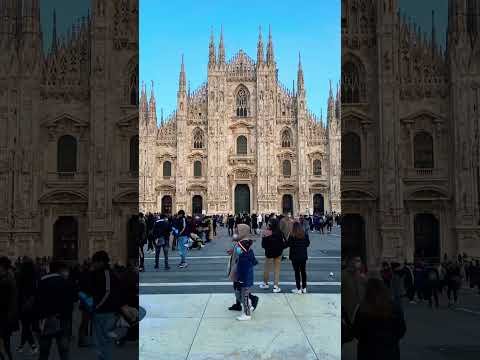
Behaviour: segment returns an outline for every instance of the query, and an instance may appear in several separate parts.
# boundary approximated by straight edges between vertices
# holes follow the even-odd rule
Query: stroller
[[[201,237],[199,236],[195,233],[191,233],[189,238],[188,241],[188,249],[190,250],[194,248],[196,248],[199,250],[201,250],[204,246],[205,248],[205,244]]]

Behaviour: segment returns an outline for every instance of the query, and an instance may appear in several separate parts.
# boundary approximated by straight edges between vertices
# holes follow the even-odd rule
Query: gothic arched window
[[[321,176],[322,174],[322,169],[321,160],[317,159],[313,161],[313,175],[316,176]]]
[[[238,137],[236,142],[237,148],[237,155],[247,155],[248,152],[247,139],[244,135]]]
[[[425,132],[420,132],[415,135],[414,140],[414,168],[434,168],[434,160],[433,137],[429,133]]]
[[[282,166],[283,168],[283,176],[286,177],[290,177],[291,175],[291,164],[290,160],[283,160]]]
[[[282,132],[281,137],[281,146],[284,148],[288,148],[292,146],[292,136],[291,131],[290,129],[286,129]]]
[[[357,170],[361,169],[361,141],[360,136],[353,132],[349,132],[342,136],[342,156],[341,160],[342,168],[347,171],[352,170]],[[356,171],[351,173],[355,176]]]
[[[194,132],[193,135],[193,145],[194,149],[200,149],[204,148],[203,130],[197,128]]]
[[[64,135],[59,138],[57,146],[57,172],[77,172],[77,142],[76,138],[70,135]]]
[[[359,103],[365,100],[365,78],[362,66],[351,61],[345,63],[342,67],[341,101],[344,104],[355,103]]]
[[[171,177],[172,171],[172,166],[170,161],[165,161],[163,164],[163,177]]]
[[[194,177],[201,177],[202,175],[202,165],[201,161],[198,160],[194,162],[194,169],[193,167],[194,173]]]
[[[237,91],[236,98],[236,116],[241,117],[245,117],[249,116],[249,94],[247,89],[243,86]]]
[[[130,172],[134,173],[138,173],[139,169],[139,137],[140,136],[136,135],[130,139]]]

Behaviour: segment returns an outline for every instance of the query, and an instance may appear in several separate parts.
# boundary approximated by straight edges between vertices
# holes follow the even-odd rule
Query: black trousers
[[[306,265],[306,261],[292,261],[292,265],[295,273],[295,276],[296,286],[299,290],[307,287]]]
[[[0,349],[3,352],[0,352],[0,360],[11,360],[13,359],[11,349],[11,335],[9,332],[5,332],[7,333],[1,335],[1,338],[3,342],[4,349]]]

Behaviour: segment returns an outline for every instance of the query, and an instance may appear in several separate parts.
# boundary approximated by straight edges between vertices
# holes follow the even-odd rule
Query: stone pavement
[[[426,303],[410,304],[405,302],[405,316],[407,324],[407,332],[405,337],[401,342],[401,359],[416,360],[478,360],[480,356],[480,297],[477,292],[470,289],[461,289],[458,304],[454,309],[448,309],[445,292],[440,298],[440,309],[430,309]],[[342,349],[342,360],[355,360],[353,344],[347,344]]]
[[[140,325],[140,360],[224,360],[305,360],[323,359],[327,360],[340,359],[340,294],[308,294],[304,295],[284,294],[258,294],[261,300],[250,321],[240,322],[235,319],[240,313],[227,310],[234,300],[234,294],[174,294],[140,295],[140,304],[147,310],[147,315]]]
[[[219,227],[215,239],[201,250],[193,249],[188,253],[187,261],[190,265],[184,269],[179,269],[175,266],[179,263],[178,251],[170,251],[170,262],[171,270],[167,271],[163,270],[163,259],[161,254],[159,270],[154,270],[154,255],[147,253],[145,264],[146,271],[140,274],[140,294],[219,293],[231,293],[231,283],[226,275],[226,266],[228,257],[225,251],[231,247],[231,239],[228,235],[226,228]],[[311,244],[308,250],[309,259],[307,263],[307,275],[309,292],[316,293],[340,293],[340,287],[340,228],[335,226],[331,234],[310,233]],[[282,262],[280,278],[282,288],[289,292],[294,286],[294,274],[290,260],[286,259]],[[261,247],[261,237],[252,235],[254,242],[253,249],[260,264],[255,267],[255,281],[259,282],[263,279],[264,259],[264,251]],[[288,258],[288,249],[283,252]],[[333,278],[329,274],[333,272]]]
[[[78,326],[80,321],[79,312],[75,310],[73,320],[74,324],[73,331],[73,337],[71,341],[71,347],[70,360],[97,360],[97,354],[93,346],[81,348],[77,346],[78,342]],[[113,354],[113,359],[118,360],[124,360],[138,359],[138,349],[139,341],[126,342],[123,346],[115,346]],[[12,342],[13,360],[34,360],[38,359],[38,355],[30,355],[30,347],[26,345],[23,353],[16,353],[15,350],[20,341],[20,332],[16,332],[12,338]],[[54,341],[51,351],[49,360],[60,360]]]

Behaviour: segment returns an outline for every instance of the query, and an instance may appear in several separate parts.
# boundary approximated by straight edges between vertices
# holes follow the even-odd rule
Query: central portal
[[[248,213],[249,215],[250,211],[250,190],[248,185],[244,184],[238,184],[235,188],[235,214]]]

